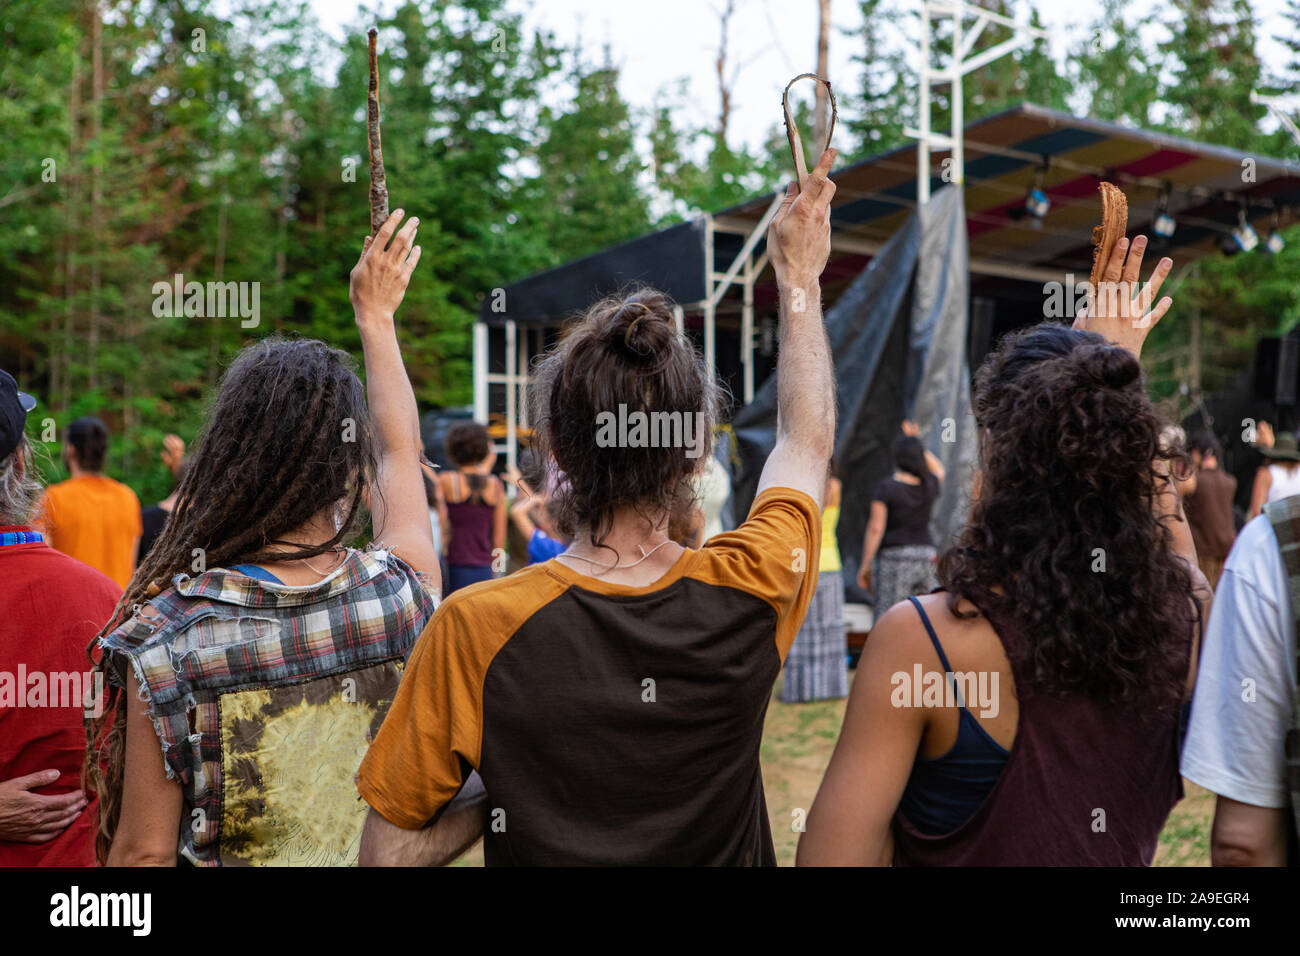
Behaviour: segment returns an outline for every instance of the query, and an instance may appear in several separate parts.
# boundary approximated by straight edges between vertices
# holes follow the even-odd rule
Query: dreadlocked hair
[[[377,467],[365,394],[351,357],[316,340],[272,337],[243,349],[225,373],[178,486],[175,506],[154,546],[140,562],[112,616],[95,640],[116,628],[177,578],[194,570],[194,549],[201,549],[205,568],[308,558],[330,551],[354,536],[361,526],[364,497]],[[87,723],[87,755],[82,777],[98,796],[96,854],[104,863],[120,817],[125,743],[126,694],[108,679],[108,660],[97,663],[109,695],[101,717]],[[269,551],[269,546],[333,505],[342,519],[333,538],[320,544],[286,551]]]

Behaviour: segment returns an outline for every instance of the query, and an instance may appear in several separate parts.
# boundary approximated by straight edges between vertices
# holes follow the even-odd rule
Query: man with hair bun
[[[104,573],[122,588],[128,583],[136,565],[137,545],[143,531],[139,498],[132,489],[102,473],[108,449],[109,433],[107,426],[98,417],[88,416],[75,420],[67,428],[62,455],[72,477],[47,488],[39,508],[42,529],[52,547]]]
[[[835,385],[821,310],[820,276],[829,255],[832,150],[827,151],[803,188],[791,186],[766,238],[780,294],[779,427],[746,522],[692,550],[675,541],[669,528],[695,505],[695,484],[708,459],[722,392],[691,343],[676,331],[670,299],[647,288],[598,301],[536,367],[533,387],[534,473],[529,480],[552,500],[558,532],[572,541],[560,555],[504,578],[475,584],[449,596],[426,628],[409,659],[396,699],[360,769],[358,787],[371,808],[361,846],[361,864],[428,865],[449,862],[483,832],[487,865],[774,865],[776,861],[763,790],[758,749],[771,690],[817,587],[822,501],[835,434]],[[453,800],[474,788],[474,770],[486,791],[480,814],[443,813]]]

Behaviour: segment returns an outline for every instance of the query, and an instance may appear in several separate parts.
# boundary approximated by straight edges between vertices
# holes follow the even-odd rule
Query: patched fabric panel
[[[293,685],[222,694],[219,700],[222,762],[220,840],[222,865],[338,866],[356,864],[366,807],[356,793],[355,776],[369,743],[390,707],[400,681],[402,662],[390,661],[347,674],[321,678]]]

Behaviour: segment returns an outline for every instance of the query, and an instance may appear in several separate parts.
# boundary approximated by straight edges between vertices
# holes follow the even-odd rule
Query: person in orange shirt
[[[72,478],[47,487],[40,504],[40,528],[52,547],[100,571],[125,589],[135,567],[137,544],[142,533],[141,510],[138,496],[127,486],[101,473],[108,448],[109,430],[98,417],[83,417],[71,423],[67,430],[63,454]]]

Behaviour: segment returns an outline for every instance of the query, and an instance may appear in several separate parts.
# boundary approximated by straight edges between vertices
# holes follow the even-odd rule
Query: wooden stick
[[[368,108],[367,124],[370,166],[370,212],[371,236],[375,236],[389,216],[388,194],[382,153],[380,129],[380,113],[378,93],[377,38],[377,29],[372,27],[368,32],[369,67]]]
[[[830,82],[813,73],[805,73],[797,76],[788,83],[783,93],[782,102],[787,137],[793,156],[799,184],[801,192],[804,187],[808,174],[801,139],[795,119],[789,105],[788,96],[790,88],[799,80],[810,78],[824,85],[829,99],[831,114],[825,142],[817,157],[830,146],[837,115],[836,101]]]

